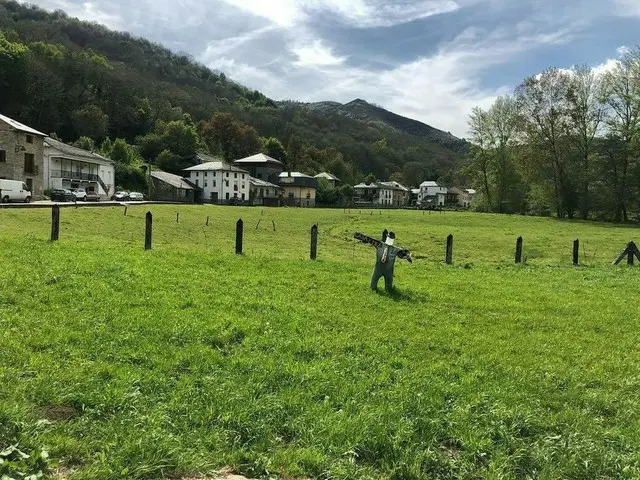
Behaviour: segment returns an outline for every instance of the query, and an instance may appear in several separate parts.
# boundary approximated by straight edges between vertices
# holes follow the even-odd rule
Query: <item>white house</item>
[[[185,177],[193,184],[202,189],[202,201],[210,203],[227,203],[234,199],[245,201],[249,201],[250,189],[250,176],[248,171],[225,162],[203,154],[198,154],[197,158],[204,163],[185,169]]]
[[[394,181],[387,182],[378,182],[382,185],[390,187],[393,191],[392,196],[392,205],[398,207],[403,207],[409,203],[409,198],[410,194],[409,189],[404,186],[398,182]]]
[[[44,141],[44,147],[43,180],[45,189],[60,189],[83,188],[88,191],[93,191],[106,198],[110,197],[115,191],[115,169],[113,161],[100,155],[60,142],[47,136]]]
[[[257,178],[250,177],[249,181],[251,186],[251,194],[250,199],[252,205],[279,206],[281,198],[282,192],[281,188],[274,184]]]
[[[394,206],[394,195],[395,187],[387,182],[373,182],[370,184],[362,183],[354,186],[354,203],[366,203],[374,205],[387,206]]]
[[[447,187],[439,186],[437,182],[433,181],[424,181],[420,186],[420,193],[418,199],[418,204],[421,206],[444,206],[447,192]]]

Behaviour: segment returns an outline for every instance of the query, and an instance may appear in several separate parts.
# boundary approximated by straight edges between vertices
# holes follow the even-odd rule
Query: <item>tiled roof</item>
[[[22,132],[44,137],[47,135],[23,124],[4,115],[0,114],[0,120],[6,123],[15,129]]]
[[[247,174],[250,172],[211,156],[203,154],[197,154],[193,159],[200,162],[200,163],[192,167],[186,168],[185,171],[229,171]]]
[[[190,182],[182,177],[167,172],[161,171],[151,171],[151,176],[178,189],[193,190],[199,189]]]
[[[258,179],[250,176],[249,180],[250,184],[254,186],[260,187],[273,188],[279,188],[278,186],[274,184],[264,180]]]
[[[44,141],[46,147],[48,146],[59,151],[63,154],[86,159],[93,162],[112,164],[114,163],[112,160],[97,154],[64,143],[56,140],[50,137],[46,137]]]
[[[336,176],[328,172],[322,172],[316,175],[315,174],[315,178],[323,178],[328,180],[339,181],[341,180]]]
[[[276,163],[281,165],[284,164],[280,161],[264,154],[260,153],[258,154],[234,161],[234,163]]]

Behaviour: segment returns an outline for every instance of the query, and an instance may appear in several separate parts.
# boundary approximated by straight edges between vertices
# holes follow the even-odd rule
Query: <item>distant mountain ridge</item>
[[[379,127],[392,129],[400,133],[416,136],[428,141],[438,144],[455,152],[462,153],[466,152],[468,145],[466,141],[446,132],[419,121],[394,113],[383,108],[372,104],[362,99],[358,98],[345,104],[329,101],[317,102],[308,104],[308,108],[328,114],[339,114],[363,122],[375,125]]]

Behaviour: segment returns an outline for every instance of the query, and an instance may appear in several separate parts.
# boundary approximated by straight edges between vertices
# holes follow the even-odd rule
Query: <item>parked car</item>
[[[132,201],[142,201],[144,200],[144,196],[142,193],[136,192],[130,192],[129,195],[129,200]]]
[[[75,193],[70,190],[66,189],[53,189],[51,193],[50,197],[52,201],[64,202],[71,201],[75,201],[76,197]]]
[[[127,201],[129,198],[129,193],[125,191],[117,191],[111,198],[112,200],[117,201]]]
[[[70,190],[75,194],[75,198],[78,200],[82,201],[86,201],[87,191],[83,188],[76,188]]]
[[[229,199],[229,205],[234,205],[239,206],[244,204],[244,201],[241,199],[236,197]]]
[[[96,192],[94,191],[90,191],[86,193],[85,201],[99,201],[101,200],[101,196]]]
[[[21,201],[27,203],[31,201],[32,197],[27,185],[21,181],[17,181],[4,179],[0,179],[0,200],[4,203],[8,203],[12,201]]]

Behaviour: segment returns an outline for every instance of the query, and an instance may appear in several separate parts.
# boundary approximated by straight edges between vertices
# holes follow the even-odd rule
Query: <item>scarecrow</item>
[[[384,276],[385,284],[385,289],[389,292],[393,292],[393,275],[395,262],[396,258],[405,259],[411,264],[412,261],[409,250],[394,246],[395,240],[395,236],[394,232],[389,232],[385,229],[382,235],[382,241],[371,238],[360,233],[356,233],[353,237],[365,243],[367,243],[376,247],[376,264],[372,275],[371,284],[371,289],[376,290],[380,278]]]

